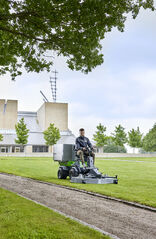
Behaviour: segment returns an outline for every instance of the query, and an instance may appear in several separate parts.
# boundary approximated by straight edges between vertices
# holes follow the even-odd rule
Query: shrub
[[[124,146],[120,146],[112,144],[113,145],[110,145],[104,146],[103,151],[105,153],[126,153],[127,151],[125,147]]]

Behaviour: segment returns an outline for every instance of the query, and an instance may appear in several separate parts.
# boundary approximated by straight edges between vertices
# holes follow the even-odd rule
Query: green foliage
[[[128,144],[132,147],[134,148],[138,148],[142,147],[142,135],[140,131],[139,127],[137,127],[137,130],[133,129],[128,132]]]
[[[47,145],[51,146],[57,143],[57,142],[60,138],[60,136],[61,138],[60,133],[58,128],[53,125],[55,124],[50,124],[50,125],[47,130],[46,130],[42,133],[44,133],[44,138],[46,142]]]
[[[0,134],[0,141],[3,141],[3,136],[4,135]]]
[[[123,146],[122,146],[111,144],[104,146],[103,151],[105,153],[126,153],[127,152],[125,147]]]
[[[114,144],[113,137],[111,136],[107,136],[107,140],[106,143],[107,145],[111,145]]]
[[[0,0],[0,74],[2,75],[8,73],[9,71],[13,80],[16,76],[22,74],[20,69],[23,65],[28,72],[39,72],[45,70],[50,71],[50,67],[53,63],[53,54],[65,56],[70,69],[80,70],[87,73],[97,66],[103,63],[103,56],[101,52],[102,45],[101,47],[100,41],[105,38],[106,33],[111,31],[114,28],[118,28],[119,31],[123,31],[127,16],[131,13],[134,19],[138,15],[140,8],[149,9],[154,10],[153,0],[131,0],[119,1],[89,0],[62,0],[58,1],[44,0],[40,0],[36,1],[32,0]]]
[[[114,143],[116,143],[114,144],[120,146],[124,146],[124,145],[127,141],[127,136],[125,132],[125,128],[123,127],[119,124],[119,125],[115,127],[115,130],[113,134],[112,133]]]
[[[149,131],[143,139],[143,149],[148,152],[155,152],[156,150],[156,123],[155,123],[152,129],[149,130]]]
[[[96,146],[99,147],[103,147],[107,142],[107,136],[105,135],[106,129],[107,128],[100,123],[96,128],[97,128],[97,130],[93,136],[93,140],[96,142]]]
[[[16,131],[17,139],[15,139],[15,142],[18,144],[24,145],[27,144],[28,140],[28,136],[29,136],[28,134],[29,130],[27,128],[25,123],[24,122],[24,118],[21,118],[21,119],[15,126]]]
[[[105,143],[108,144],[104,146],[103,151],[105,153],[125,153],[127,152],[125,147],[124,146],[120,146],[115,144],[114,139],[112,136],[108,136],[107,138],[107,142]]]

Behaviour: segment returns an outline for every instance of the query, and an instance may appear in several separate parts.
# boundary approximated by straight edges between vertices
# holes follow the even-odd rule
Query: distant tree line
[[[154,125],[144,137],[139,128],[138,126],[137,129],[132,128],[128,133],[125,132],[125,128],[121,125],[116,126],[114,132],[113,132],[108,136],[106,133],[106,127],[100,123],[96,128],[98,128],[93,136],[93,140],[96,142],[96,146],[102,148],[104,152],[117,152],[121,153],[122,152],[126,152],[125,144],[127,143],[130,146],[135,150],[137,148],[141,148],[143,151],[148,152],[155,152],[156,150],[156,122]]]

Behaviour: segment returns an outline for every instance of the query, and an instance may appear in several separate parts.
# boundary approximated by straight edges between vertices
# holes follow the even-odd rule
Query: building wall
[[[45,105],[45,129],[47,129],[48,128],[50,123],[54,123],[56,127],[58,127],[60,131],[63,131],[68,130],[68,104],[66,103],[54,103],[46,102]]]
[[[38,123],[43,131],[44,129],[45,131],[45,102],[39,109],[37,112],[37,119]]]
[[[25,153],[32,153],[32,145],[28,145],[26,146],[25,147]]]
[[[18,101],[16,100],[8,100],[6,105],[5,111],[4,113],[5,100],[0,100],[0,129],[5,129],[9,130],[11,129],[15,129],[15,125],[17,122],[17,113]]]
[[[40,108],[37,112],[37,117],[39,124],[43,131],[49,127],[50,123],[54,123],[56,127],[58,127],[60,131],[64,131],[68,130],[68,104],[66,103],[61,103],[45,102]]]

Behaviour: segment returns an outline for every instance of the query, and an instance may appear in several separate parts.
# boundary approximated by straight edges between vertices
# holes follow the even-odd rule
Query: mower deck
[[[78,175],[80,176],[74,177],[71,178],[70,182],[75,183],[93,184],[118,184],[118,180],[116,175],[116,177],[102,176],[101,178],[91,177],[80,174]]]

